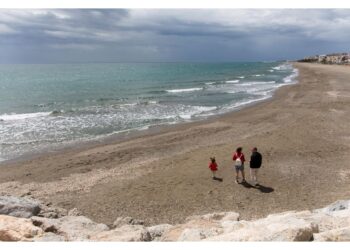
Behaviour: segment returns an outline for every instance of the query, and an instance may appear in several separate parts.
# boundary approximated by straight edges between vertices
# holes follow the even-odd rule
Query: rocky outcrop
[[[83,216],[67,216],[57,219],[52,219],[40,217],[32,217],[31,219],[33,224],[41,228],[44,232],[48,232],[56,234],[63,237],[64,241],[86,241],[91,240],[93,236],[102,232],[108,231],[109,227],[103,224],[98,224],[87,218]],[[41,237],[39,237],[39,240],[42,240]]]
[[[239,214],[234,212],[223,212],[219,213],[215,213],[198,216],[191,216],[187,218],[185,223],[174,226],[165,231],[160,239],[162,241],[199,241],[208,238],[216,236],[224,233],[224,228],[221,223],[225,222],[227,223],[237,222],[239,218]]]
[[[135,219],[131,217],[119,217],[114,221],[113,226],[113,228],[119,227],[125,225],[144,225],[144,221]]]
[[[40,203],[31,199],[27,198],[21,198],[13,196],[0,196],[0,214],[7,215],[24,218],[28,218],[35,215],[39,214],[40,210]]]
[[[21,218],[8,215],[0,215],[0,241],[129,241],[350,241],[350,201],[343,200],[334,203],[324,208],[311,211],[291,211],[275,214],[256,220],[240,220],[239,214],[234,212],[223,212],[192,216],[185,219],[184,223],[175,225],[165,224],[146,227],[143,221],[128,217],[118,217],[111,227],[97,223],[84,216],[76,208],[68,211],[52,207],[51,204],[39,205],[44,209],[35,216],[28,218]],[[7,200],[10,205],[15,201],[19,204],[26,204],[21,197],[17,200],[13,198]],[[9,207],[7,203],[3,201],[3,205]],[[37,205],[40,202],[31,200]],[[18,209],[23,212],[28,210]],[[17,207],[12,211],[18,211]]]
[[[217,236],[208,238],[209,241],[311,241],[313,238],[313,234],[319,232],[317,224],[303,219],[303,216],[307,216],[311,214],[311,212],[306,211],[301,213],[289,212],[279,214],[271,215],[265,218],[254,221],[240,221],[226,227],[226,229],[224,233]]]
[[[35,238],[33,237],[38,237],[42,235],[43,234],[43,230],[41,228],[37,227],[32,223],[30,219],[14,217],[5,215],[0,215],[0,241],[31,241]]]
[[[91,237],[91,240],[98,241],[116,241],[120,242],[127,241],[151,241],[151,236],[147,229],[143,226],[139,225],[123,225],[122,227],[116,228],[112,230],[99,233]]]
[[[161,225],[157,225],[149,227],[147,229],[150,234],[151,238],[151,240],[155,241],[159,241],[163,234],[169,230],[171,227],[172,229],[172,225],[168,224],[159,224]]]
[[[350,241],[350,227],[344,227],[342,228],[336,229],[327,231],[317,234],[314,235],[314,240],[317,241]]]

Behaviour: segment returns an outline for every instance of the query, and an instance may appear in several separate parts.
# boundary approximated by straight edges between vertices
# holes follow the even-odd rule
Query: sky
[[[64,63],[87,62],[180,62],[187,61],[196,62],[253,61],[295,60],[310,55],[349,51],[350,31],[350,9],[187,9],[27,9],[0,9],[0,63]]]

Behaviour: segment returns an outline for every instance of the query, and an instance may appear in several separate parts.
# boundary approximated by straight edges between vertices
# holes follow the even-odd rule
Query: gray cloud
[[[255,9],[175,9],[171,10],[155,9],[61,9],[39,10],[8,10],[2,9],[0,13],[0,62],[4,63],[23,62],[58,62],[97,61],[225,61],[246,60],[250,61],[259,60],[293,59],[310,54],[349,50],[348,43],[350,36],[350,9],[301,10],[283,9],[279,10]]]

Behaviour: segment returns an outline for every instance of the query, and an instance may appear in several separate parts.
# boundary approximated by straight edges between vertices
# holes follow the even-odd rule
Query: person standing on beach
[[[232,159],[233,159],[236,173],[236,181],[235,181],[238,185],[239,181],[239,172],[241,172],[242,178],[242,182],[246,182],[245,178],[244,167],[245,158],[243,153],[242,152],[242,147],[238,147],[235,152]]]
[[[258,152],[256,147],[255,146],[252,150],[252,153],[250,161],[250,173],[251,179],[254,185],[255,186],[259,185],[258,183],[257,174],[258,176],[258,171],[261,166],[262,162],[262,155]]]
[[[215,181],[216,177],[216,172],[218,169],[217,163],[216,162],[215,157],[211,157],[210,160],[209,167],[211,171],[213,176],[212,177]]]

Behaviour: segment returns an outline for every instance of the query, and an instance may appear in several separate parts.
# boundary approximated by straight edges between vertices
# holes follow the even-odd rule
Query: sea
[[[10,160],[47,151],[51,152],[78,143],[103,140],[114,135],[148,129],[155,126],[188,122],[205,119],[213,115],[223,114],[271,97],[276,89],[284,85],[296,83],[298,72],[289,62],[234,62],[230,63],[96,63],[74,64],[0,64],[0,161]]]

